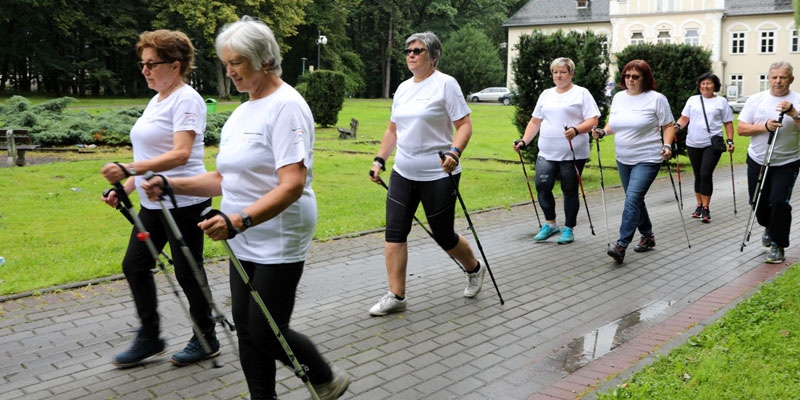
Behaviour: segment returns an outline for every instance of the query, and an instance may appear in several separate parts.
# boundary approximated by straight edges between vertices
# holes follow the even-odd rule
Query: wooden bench
[[[337,128],[339,135],[339,139],[346,139],[350,138],[354,139],[356,138],[359,121],[352,117],[350,125],[350,130],[342,128]]]
[[[15,166],[25,166],[25,152],[31,150],[37,149],[40,146],[31,144],[30,137],[27,135],[28,131],[24,130],[4,129],[0,128],[0,142],[4,142],[6,143],[0,146],[0,150],[7,151],[8,155],[7,164],[10,167]]]

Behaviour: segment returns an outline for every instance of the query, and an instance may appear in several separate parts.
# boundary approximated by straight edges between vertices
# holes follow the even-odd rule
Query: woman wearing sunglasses
[[[204,133],[206,126],[206,105],[201,96],[185,82],[192,70],[195,50],[189,38],[182,32],[166,30],[143,32],[135,48],[140,59],[139,66],[149,88],[156,92],[131,130],[130,135],[133,151],[133,162],[127,164],[109,163],[103,167],[101,173],[112,184],[128,178],[123,185],[127,194],[138,190],[141,206],[139,216],[159,251],[169,242],[174,259],[175,275],[189,302],[190,313],[212,349],[209,354],[201,347],[199,339],[193,334],[184,350],[173,355],[171,361],[175,366],[184,366],[218,355],[219,349],[210,308],[201,289],[208,282],[198,282],[174,235],[162,221],[162,212],[158,201],[149,200],[141,186],[145,182],[141,175],[150,170],[168,177],[191,176],[207,172],[204,165]],[[121,266],[131,290],[141,326],[130,348],[116,355],[113,362],[119,369],[135,366],[145,359],[163,352],[167,345],[161,340],[156,287],[152,272],[155,262],[145,243],[138,240],[134,228]],[[176,196],[177,207],[171,210],[175,220],[198,265],[203,263],[203,232],[197,227],[202,211],[211,205],[211,200],[204,196],[182,196]],[[102,200],[115,208],[119,201],[113,191]],[[206,281],[205,271],[201,268],[201,280]]]
[[[641,235],[640,241],[633,249],[637,252],[644,252],[655,247],[655,238],[644,198],[652,183],[655,179],[663,162],[671,157],[671,148],[675,134],[673,117],[666,97],[655,90],[656,84],[651,67],[644,60],[633,60],[626,64],[621,72],[619,84],[623,90],[615,94],[612,101],[608,122],[604,128],[593,130],[593,135],[597,140],[608,134],[615,134],[615,145],[616,159],[623,188],[625,192],[625,200],[619,232],[619,239],[609,246],[607,253],[619,264],[623,262],[626,250],[638,228]]]
[[[369,311],[372,316],[379,316],[406,310],[406,276],[408,256],[407,238],[417,207],[421,202],[434,236],[441,248],[460,263],[467,272],[467,285],[462,296],[470,298],[475,297],[481,289],[486,269],[479,264],[466,238],[454,232],[455,188],[460,177],[459,160],[472,134],[470,112],[458,82],[454,78],[436,70],[441,54],[441,44],[434,32],[414,33],[406,39],[404,51],[408,68],[414,76],[399,85],[394,97],[389,124],[370,172],[372,182],[381,183],[379,173],[385,169],[386,160],[396,148],[395,161],[391,174],[386,205],[385,260],[390,290]]]

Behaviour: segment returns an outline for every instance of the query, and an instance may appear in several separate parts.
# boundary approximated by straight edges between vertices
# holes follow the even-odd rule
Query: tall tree
[[[503,86],[505,78],[503,63],[498,56],[498,47],[482,32],[470,25],[453,33],[443,45],[443,53],[440,65],[441,70],[454,77],[460,84],[465,94],[481,89],[487,86]],[[469,54],[468,62],[464,62],[466,54]]]

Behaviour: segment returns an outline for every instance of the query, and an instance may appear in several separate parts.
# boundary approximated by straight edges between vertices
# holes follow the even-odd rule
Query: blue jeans
[[[551,221],[556,220],[555,201],[553,190],[556,179],[560,179],[563,198],[565,217],[564,225],[571,228],[575,228],[577,216],[580,206],[580,200],[578,194],[579,184],[578,175],[575,170],[576,165],[581,173],[586,162],[585,159],[573,161],[550,161],[538,156],[536,163],[535,172],[535,185],[538,199],[546,220]]]
[[[644,198],[660,169],[662,163],[643,163],[632,165],[628,165],[617,162],[621,181],[625,194],[625,201],[619,233],[619,238],[617,243],[625,248],[630,244],[637,229],[644,236],[652,236],[652,224],[645,203]]]

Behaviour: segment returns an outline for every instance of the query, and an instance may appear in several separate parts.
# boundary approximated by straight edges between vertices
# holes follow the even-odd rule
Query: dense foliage
[[[163,28],[180,30],[188,34],[197,50],[196,67],[191,76],[191,84],[201,93],[227,98],[233,90],[215,53],[213,42],[222,27],[244,15],[258,17],[272,28],[284,53],[283,78],[292,85],[313,66],[317,69],[337,70],[345,74],[348,95],[360,97],[389,97],[393,89],[409,75],[401,51],[406,37],[413,32],[433,30],[445,44],[454,32],[468,25],[479,29],[488,39],[487,47],[497,50],[506,39],[502,23],[524,4],[526,0],[204,0],[95,0],[73,1],[45,0],[5,0],[0,3],[0,31],[5,43],[0,49],[0,95],[37,93],[55,97],[108,95],[136,97],[149,94],[136,63],[135,45],[141,32]],[[447,54],[460,62],[468,62],[473,54],[470,48],[467,52]],[[319,35],[325,35],[329,41],[323,45],[317,45]],[[501,51],[496,57],[503,63],[505,54]]]
[[[0,126],[9,129],[27,130],[32,142],[44,147],[61,147],[93,144],[115,146],[130,146],[130,130],[143,111],[142,107],[125,108],[97,114],[92,114],[85,111],[63,112],[68,104],[76,99],[68,97],[59,98],[35,105],[22,96],[14,96],[0,106]],[[215,145],[219,143],[219,135],[222,126],[230,114],[229,112],[208,114],[204,140],[207,145]]]
[[[305,97],[314,117],[314,121],[323,127],[333,126],[337,123],[339,110],[340,112],[344,104],[345,84],[345,78],[344,74],[340,72],[323,70],[315,72],[309,76]]]
[[[576,65],[573,83],[587,89],[592,94],[601,112],[600,120],[604,121],[608,113],[608,105],[605,95],[605,89],[609,76],[609,57],[605,50],[608,45],[608,38],[590,31],[582,33],[573,31],[566,33],[559,31],[548,36],[540,31],[535,31],[530,35],[522,35],[516,48],[519,55],[512,63],[516,89],[516,113],[513,121],[522,136],[541,93],[545,90],[554,86],[550,66],[553,60],[560,57],[569,57]],[[525,157],[530,162],[535,162],[538,152],[538,136],[524,151]]]

